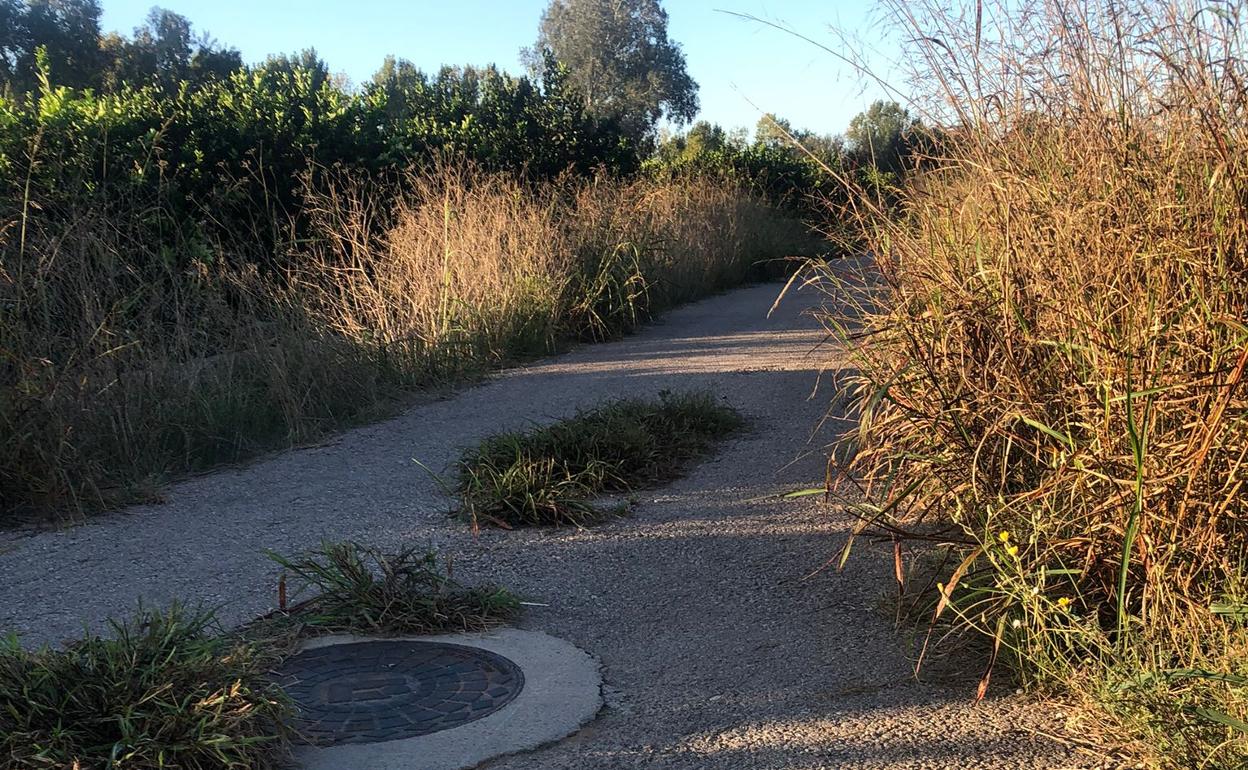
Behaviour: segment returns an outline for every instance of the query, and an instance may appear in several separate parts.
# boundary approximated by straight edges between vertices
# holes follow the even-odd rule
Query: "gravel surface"
[[[565,638],[602,660],[608,704],[598,719],[571,738],[537,751],[490,762],[489,768],[1075,768],[1093,765],[1035,732],[1059,732],[1043,707],[1011,694],[972,706],[973,682],[916,682],[895,630],[876,605],[891,583],[888,554],[857,549],[846,570],[807,577],[837,551],[851,522],[847,514],[813,500],[780,501],[775,495],[822,479],[822,449],[839,425],[834,418],[818,426],[833,400],[842,352],[825,346],[817,324],[802,312],[815,299],[798,294],[766,317],[779,286],[763,284],[687,305],[624,341],[592,346],[507,372],[446,399],[416,406],[397,418],[345,433],[327,445],[275,455],[248,466],[183,481],[170,488],[165,504],[139,507],[61,532],[0,534],[0,630],[17,630],[28,644],[63,639],[137,606],[179,598],[219,604],[224,622],[240,622],[272,607],[278,571],[261,549],[295,553],[329,537],[385,545],[433,543],[454,557],[457,577],[499,581],[547,606],[530,608],[520,626]],[[450,502],[414,461],[445,469],[464,447],[490,433],[558,418],[608,397],[708,387],[746,414],[753,427],[677,483],[643,493],[631,516],[585,530],[485,531],[475,538],[447,514]]]

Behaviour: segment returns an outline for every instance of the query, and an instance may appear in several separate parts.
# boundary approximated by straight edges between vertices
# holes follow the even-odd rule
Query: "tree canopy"
[[[919,123],[906,109],[896,102],[876,101],[865,111],[855,116],[851,121],[845,135],[851,153],[856,161],[863,165],[873,165],[883,171],[895,172],[900,171],[909,152],[910,135]]]
[[[129,38],[113,33],[101,34],[99,0],[0,0],[0,92],[18,96],[35,90],[39,82],[39,49],[45,52],[49,75],[53,83],[73,88],[114,92],[124,84],[157,86],[169,93],[187,83],[196,88],[208,81],[223,79],[244,66],[239,51],[221,46],[205,34],[196,35],[188,18],[154,6],[142,25]]]
[[[541,19],[536,46],[523,52],[527,64],[536,77],[550,65],[546,52],[567,69],[573,86],[582,93],[588,111],[595,116],[616,120],[637,138],[652,136],[659,119],[666,118],[678,124],[691,122],[698,110],[697,83],[687,74],[685,57],[679,44],[669,39],[667,31],[668,16],[658,0],[552,0]]]

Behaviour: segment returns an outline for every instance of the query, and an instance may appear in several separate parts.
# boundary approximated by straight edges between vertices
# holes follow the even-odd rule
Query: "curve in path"
[[[28,642],[56,641],[133,609],[139,600],[158,604],[177,598],[220,605],[223,622],[239,622],[271,608],[277,571],[261,549],[298,553],[325,539],[352,539],[379,545],[431,543],[455,558],[459,578],[496,580],[547,606],[530,609],[521,625],[565,638],[601,659],[609,697],[603,715],[572,738],[544,749],[492,762],[491,768],[1013,768],[1081,766],[1057,745],[1035,735],[1046,727],[1037,707],[1013,696],[971,706],[972,683],[925,684],[914,680],[895,631],[876,605],[890,582],[888,559],[857,555],[844,573],[805,578],[837,550],[852,520],[814,500],[778,501],[776,495],[823,477],[822,446],[838,426],[834,419],[812,434],[827,410],[841,353],[826,346],[818,325],[804,313],[812,297],[792,296],[768,317],[778,286],[749,287],[677,309],[636,335],[518,368],[447,398],[413,407],[395,419],[346,432],[332,442],[175,484],[162,505],[142,506],[62,532],[0,535],[0,629],[18,630]],[[445,515],[450,503],[412,459],[443,469],[468,445],[489,433],[562,417],[608,397],[708,387],[749,416],[753,428],[675,484],[645,492],[631,516],[589,529],[470,533]]]

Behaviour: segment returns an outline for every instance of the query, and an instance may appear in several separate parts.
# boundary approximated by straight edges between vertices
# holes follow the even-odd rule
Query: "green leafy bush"
[[[189,242],[211,243],[246,235],[256,246],[229,256],[265,264],[282,257],[281,245],[302,233],[304,191],[318,186],[318,174],[329,167],[377,174],[430,166],[440,158],[453,157],[487,170],[518,172],[532,179],[549,179],[570,170],[584,174],[600,168],[626,172],[636,166],[635,152],[610,121],[589,118],[560,67],[551,66],[541,84],[489,68],[444,68],[433,77],[414,71],[379,79],[359,93],[349,93],[335,84],[319,62],[278,59],[194,87],[167,91],[154,85],[126,86],[102,94],[59,86],[44,74],[40,90],[20,97],[0,95],[0,196],[0,221],[18,217],[36,205],[51,227],[71,222],[85,200],[144,220],[146,243],[167,247],[170,258],[184,264],[196,256]]]

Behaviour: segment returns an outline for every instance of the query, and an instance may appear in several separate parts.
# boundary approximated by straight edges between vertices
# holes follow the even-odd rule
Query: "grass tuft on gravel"
[[[521,605],[517,597],[505,589],[493,586],[465,587],[454,580],[450,564],[440,565],[436,552],[407,548],[391,555],[353,542],[324,542],[319,548],[300,558],[288,558],[272,552],[268,554],[295,579],[294,594],[313,589],[316,595],[289,608],[282,618],[295,621],[304,630],[326,633],[344,632],[362,634],[421,634],[482,630],[515,618]]]
[[[115,768],[129,770],[176,768],[183,770],[267,770],[281,766],[288,749],[292,705],[269,672],[306,632],[374,634],[428,633],[481,630],[515,617],[521,602],[504,588],[461,586],[432,551],[403,550],[393,555],[353,543],[326,543],[304,557],[290,558],[269,554],[300,582],[295,591],[314,588],[317,594],[285,611],[249,624],[241,634],[224,632],[211,611],[175,604],[163,611],[143,610],[128,621],[110,621],[112,636],[88,635],[62,649],[23,650],[16,636],[0,637],[0,767],[27,770]]]
[[[112,622],[113,638],[89,635],[63,649],[23,650],[12,636],[0,642],[0,764],[9,769],[96,768],[215,770],[227,767],[261,770],[277,766],[286,746],[284,721],[290,708],[284,694],[264,676],[269,664],[262,647],[221,635],[212,612],[175,605],[164,611],[141,610],[129,622]]]
[[[483,520],[503,527],[564,524],[581,525],[600,515],[592,500],[601,494],[623,492],[678,477],[690,462],[709,453],[716,442],[744,427],[741,415],[708,392],[673,393],[665,391],[656,400],[619,399],[561,421],[522,432],[504,433],[489,437],[463,455],[457,464],[458,484],[464,511],[476,522]]]

